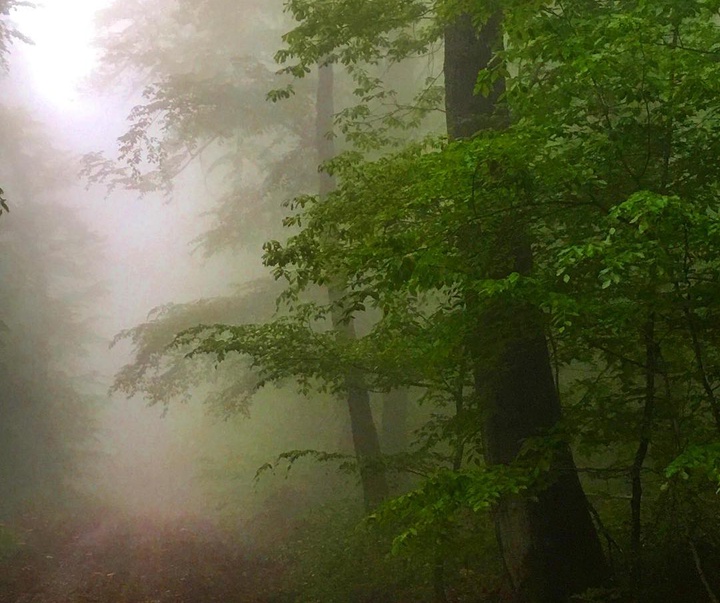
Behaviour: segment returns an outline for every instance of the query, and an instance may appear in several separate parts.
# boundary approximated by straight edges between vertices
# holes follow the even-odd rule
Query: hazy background
[[[102,256],[96,278],[104,290],[100,305],[91,308],[90,316],[99,338],[87,360],[89,372],[97,373],[99,389],[108,390],[118,369],[130,360],[130,345],[122,341],[110,350],[109,344],[117,332],[143,322],[152,308],[171,301],[180,302],[229,292],[228,282],[237,281],[239,265],[250,280],[262,274],[259,254],[244,253],[232,265],[224,258],[207,259],[194,252],[190,242],[203,231],[207,220],[200,215],[209,209],[212,197],[197,167],[188,171],[170,200],[151,193],[143,197],[119,190],[107,196],[103,186],[87,188],[78,178],[69,200],[80,216],[102,240]],[[4,100],[23,106],[39,120],[56,146],[75,156],[94,151],[114,152],[117,137],[125,131],[127,114],[139,98],[140,90],[124,95],[102,95],[88,89],[88,79],[96,65],[97,51],[93,46],[95,13],[108,2],[47,0],[36,8],[20,8],[13,17],[20,30],[34,40],[34,46],[18,43],[12,50],[9,78],[4,83]],[[200,476],[204,460],[224,451],[223,438],[237,439],[234,430],[214,419],[205,417],[199,405],[175,406],[166,413],[159,407],[150,407],[141,399],[130,399],[118,394],[105,397],[98,412],[97,442],[100,453],[90,461],[88,484],[97,495],[123,501],[136,512],[161,511],[168,514],[211,509],[214,503],[204,499]],[[208,450],[207,441],[217,440],[219,451]],[[195,435],[204,430],[201,444]],[[23,212],[23,207],[13,207],[12,212]]]

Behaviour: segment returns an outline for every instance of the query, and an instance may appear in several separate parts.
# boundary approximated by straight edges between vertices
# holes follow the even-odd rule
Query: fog
[[[435,408],[408,405],[428,394],[423,388],[399,389],[381,375],[373,387],[354,385],[356,369],[321,347],[304,349],[308,335],[321,341],[336,332],[349,344],[370,331],[382,312],[370,309],[348,323],[326,304],[340,290],[308,281],[297,294],[279,298],[292,279],[263,265],[263,256],[298,232],[298,225],[284,224],[294,198],[323,191],[330,179],[318,175],[319,164],[352,147],[352,135],[331,137],[333,115],[322,108],[350,109],[354,106],[352,77],[339,71],[328,90],[314,72],[303,79],[281,73],[275,55],[293,21],[281,2],[212,0],[198,3],[175,0],[46,1],[35,6],[11,0],[0,4],[0,49],[7,62],[0,108],[0,184],[9,209],[0,215],[0,245],[3,249],[2,370],[9,388],[0,415],[0,561],[25,555],[29,561],[16,566],[38,584],[33,601],[76,600],[80,595],[101,600],[205,600],[206,581],[214,600],[245,600],[241,580],[270,600],[275,589],[292,598],[295,571],[327,543],[343,547],[334,530],[350,539],[365,510],[390,492],[406,492],[415,478],[394,469],[376,479],[363,463],[378,464],[380,443],[388,454],[405,455],[411,430],[427,423],[429,439],[447,417],[445,400]],[[395,121],[384,129],[387,143],[357,142],[373,156],[396,135],[411,141],[442,128],[442,115],[420,108],[416,133],[404,133],[397,120],[438,64],[425,56],[400,67],[387,61],[372,69],[395,84],[397,108],[377,106]],[[203,337],[177,342],[190,329],[223,324],[222,342],[236,325],[248,329],[249,350],[243,353],[198,352]],[[12,572],[0,584],[0,600],[16,601],[25,588]],[[294,86],[293,98],[271,103],[272,91]],[[296,324],[294,311],[326,308]],[[148,581],[147,572],[169,577],[155,587]],[[298,333],[296,344],[281,333],[288,327]],[[242,575],[234,570],[239,556],[246,558]]]
[[[464,603],[604,601],[718,601],[720,556],[720,263],[720,172],[714,160],[720,147],[718,2],[469,2],[413,0],[0,0],[0,582],[0,603]]]
[[[84,407],[64,406],[40,431],[23,434],[31,445],[36,437],[53,441],[45,455],[69,455],[52,478],[26,467],[23,492],[6,496],[8,514],[49,506],[99,518],[93,532],[113,536],[118,522],[219,526],[265,547],[292,534],[292,524],[332,500],[360,509],[360,484],[352,471],[336,471],[353,456],[350,424],[341,393],[315,392],[286,378],[255,391],[253,374],[241,359],[218,364],[209,359],[182,360],[184,351],[161,353],[177,331],[203,323],[266,320],[272,316],[280,286],[270,278],[261,258],[264,241],[287,236],[281,225],[286,200],[315,188],[317,160],[313,152],[314,116],[307,108],[314,95],[314,81],[298,83],[298,97],[284,105],[267,102],[266,93],[289,80],[276,76],[272,56],[288,23],[278,6],[248,2],[249,21],[221,1],[212,4],[208,19],[179,2],[144,2],[151,10],[145,15],[130,3],[48,3],[11,12],[12,21],[33,43],[16,42],[9,55],[4,105],[23,113],[34,125],[33,142],[45,155],[13,158],[22,179],[7,175],[1,180],[11,211],[1,217],[6,227],[53,209],[74,222],[76,245],[49,240],[50,253],[73,274],[47,263],[46,285],[55,305],[36,309],[38,314],[66,313],[78,340],[71,344],[59,332],[50,363],[67,381]],[[136,108],[152,106],[155,82],[178,94],[218,94],[208,105],[208,115],[180,114],[164,106],[146,119]],[[37,188],[37,198],[29,199],[22,183],[47,167],[59,181],[51,195]],[[8,120],[6,130],[17,129],[19,150],[28,130]],[[177,40],[168,39],[175,19],[186,22]],[[310,450],[295,460],[277,461],[280,454]],[[81,420],[87,424],[81,437],[66,425]],[[223,99],[232,78],[239,78],[239,89]],[[340,456],[316,465],[313,454]],[[144,132],[131,143],[128,138],[138,124]],[[382,403],[379,396],[373,404],[379,421]],[[211,20],[231,13],[228,24]],[[155,39],[146,35],[166,27]],[[208,39],[207,26],[219,40]],[[247,36],[234,36],[235,26]]]
[[[202,227],[202,195],[174,195],[171,201],[154,194],[142,199],[121,191],[107,196],[100,186],[88,188],[78,177],[65,194],[65,199],[91,231],[103,241],[92,275],[85,275],[102,286],[103,294],[83,309],[97,336],[87,354],[84,370],[97,376],[96,388],[109,391],[114,373],[129,360],[130,348],[121,345],[112,350],[108,347],[116,332],[143,321],[150,309],[172,300],[193,299],[199,290],[209,297],[223,291],[229,275],[220,263],[212,264],[191,256],[189,242]],[[69,12],[67,3],[49,2],[37,9],[19,9],[14,18],[21,30],[33,39],[34,46],[18,45],[14,50],[6,85],[10,84],[14,97],[41,123],[46,136],[65,154],[79,157],[86,152],[114,149],[134,100],[128,95],[106,95],[89,92],[87,81],[97,64],[97,50],[93,48],[93,19],[99,3],[75,3]],[[203,498],[199,475],[202,450],[180,429],[186,409],[175,409],[170,414],[149,406],[140,398],[128,400],[122,395],[103,396],[97,403],[94,451],[81,469],[86,487],[96,496],[132,513],[180,515],[213,506]],[[22,205],[11,211],[23,212]]]

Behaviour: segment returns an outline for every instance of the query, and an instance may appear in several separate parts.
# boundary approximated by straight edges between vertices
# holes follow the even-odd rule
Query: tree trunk
[[[569,596],[601,583],[607,574],[603,552],[592,521],[571,452],[566,445],[557,452],[549,474],[551,484],[531,498],[520,496],[508,497],[499,503],[495,512],[496,530],[505,565],[520,600],[532,603],[558,603],[567,600]],[[499,303],[481,310],[470,293],[467,310],[476,323],[468,346],[475,365],[475,387],[484,410],[483,431],[486,463],[491,464],[510,464],[515,458],[527,437],[542,435],[557,422],[561,414],[560,404],[553,378],[541,311],[528,304]],[[445,32],[445,62],[447,125],[450,138],[467,138],[485,128],[502,126],[507,120],[507,112],[497,108],[497,99],[504,89],[504,82],[498,81],[488,99],[473,94],[478,73],[489,64],[495,46],[501,44],[501,15],[497,12],[478,33],[467,15],[460,16]],[[500,279],[513,270],[527,274],[532,269],[532,252],[522,227],[510,216],[506,230],[497,238],[505,242],[496,259]]]
[[[470,16],[466,14],[461,16],[453,23],[446,27],[444,64],[446,119],[448,134],[451,139],[470,138],[480,130],[495,127],[500,127],[506,125],[506,113],[498,107],[498,99],[505,89],[504,79],[497,80],[492,91],[487,97],[474,94],[475,87],[479,72],[488,66],[494,54],[495,46],[501,39],[501,14],[497,13],[492,16],[479,35],[473,25]]]
[[[362,374],[358,371],[349,371],[345,378],[346,392],[354,449],[359,467],[365,505],[366,509],[371,510],[388,497],[388,487],[384,470],[381,465],[381,451],[376,427],[372,415],[369,395]],[[319,65],[318,74],[316,133],[316,148],[320,165],[335,156],[334,142],[331,136],[334,112],[334,89],[332,65]],[[339,308],[332,313],[333,327],[340,336],[350,340],[357,338],[353,319],[344,317]],[[319,174],[319,194],[321,198],[325,197],[336,187],[333,177],[322,170]],[[328,287],[329,302],[334,304],[343,297],[344,289],[339,275],[338,282]]]

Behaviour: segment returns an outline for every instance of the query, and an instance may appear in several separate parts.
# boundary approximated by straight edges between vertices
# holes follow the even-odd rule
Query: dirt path
[[[164,522],[142,519],[131,520],[106,517],[79,528],[64,542],[43,546],[41,542],[25,546],[15,555],[0,565],[0,603],[7,603],[195,603],[212,602],[235,603],[269,603],[280,600],[272,587],[279,570],[260,557],[253,556],[212,526],[199,520]]]

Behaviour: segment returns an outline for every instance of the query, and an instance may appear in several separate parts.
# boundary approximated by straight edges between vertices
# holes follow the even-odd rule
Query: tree
[[[361,372],[350,367],[344,378],[344,386],[350,418],[351,431],[362,483],[365,505],[368,510],[372,510],[388,497],[389,492],[384,470],[380,466],[381,451],[379,437],[372,413],[369,394]],[[333,69],[331,65],[319,63],[318,70],[317,114],[316,123],[316,148],[320,167],[335,157],[335,147],[333,138],[334,98]],[[332,326],[339,337],[352,341],[357,337],[353,316],[347,316],[340,302],[331,313]],[[328,297],[331,305],[344,297],[344,274],[337,274],[328,284]],[[318,193],[321,201],[329,195],[335,186],[333,177],[320,169]]]
[[[0,68],[4,71],[8,69],[7,56],[14,41],[18,40],[27,43],[31,42],[27,37],[18,30],[10,19],[11,13],[19,7],[34,7],[33,3],[21,0],[2,0],[0,3]]]
[[[13,212],[3,221],[0,236],[1,307],[0,364],[4,393],[0,402],[0,515],[6,518],[42,507],[56,510],[76,501],[81,490],[81,473],[93,449],[94,408],[98,398],[95,377],[87,370],[85,354],[96,341],[86,307],[98,294],[94,261],[100,257],[99,241],[89,232],[75,209],[67,204],[69,185],[67,174],[73,171],[73,164],[48,142],[41,126],[22,109],[0,108],[0,132],[3,142],[3,160],[0,175],[14,201]]]
[[[16,0],[2,0],[0,3],[0,71],[6,72],[8,68],[7,55],[9,54],[12,43],[16,40],[31,44],[31,40],[21,33],[8,18],[12,11],[22,6],[33,7],[33,3]],[[4,197],[4,191],[0,187],[0,215],[4,212],[9,212],[7,201]]]
[[[470,287],[465,292],[467,313],[477,322],[467,346],[474,362],[475,389],[483,407],[483,450],[487,464],[510,464],[518,458],[524,444],[531,438],[546,435],[561,419],[560,399],[554,382],[541,309],[526,301],[511,304],[504,300],[488,304],[478,303],[476,292]],[[551,461],[549,484],[537,492],[534,499],[513,496],[502,499],[494,512],[497,532],[505,563],[516,590],[530,601],[558,601],[602,583],[606,575],[605,562],[569,446],[561,445]],[[466,138],[506,120],[506,109],[496,101],[505,90],[504,78],[498,77],[485,97],[474,92],[479,72],[487,70],[501,43],[502,13],[496,12],[478,29],[469,13],[461,14],[445,29],[445,61],[446,101],[448,131],[451,138]],[[487,266],[481,271],[489,271],[492,278],[503,279],[512,273],[532,276],[532,243],[522,218],[509,214],[490,235],[496,242]],[[472,242],[483,236],[482,229],[466,232],[460,245],[466,248],[466,262],[471,266],[477,256]]]
[[[248,218],[267,236],[271,217],[278,214],[271,206],[289,192],[308,187],[315,179],[314,170],[306,170],[305,149],[312,144],[318,148],[320,162],[330,159],[327,148],[335,145],[326,136],[333,118],[332,101],[327,114],[325,103],[335,92],[323,90],[311,100],[318,107],[316,124],[306,118],[309,103],[304,99],[292,111],[279,111],[263,101],[270,89],[284,83],[268,66],[261,50],[267,36],[260,43],[255,28],[244,38],[237,35],[238,28],[247,27],[247,14],[237,14],[224,3],[206,2],[202,11],[185,4],[167,10],[148,21],[140,6],[114,6],[104,14],[106,58],[100,81],[114,81],[125,65],[139,73],[142,81],[151,82],[143,93],[148,101],[132,109],[130,130],[120,140],[120,162],[108,160],[100,154],[87,155],[85,173],[91,181],[102,180],[111,188],[119,186],[145,192],[161,188],[168,193],[183,170],[204,155],[214,158],[208,174],[221,170],[230,187],[212,211],[218,218],[214,226],[197,240],[209,255],[248,245]],[[352,429],[358,447],[361,464],[368,504],[373,506],[387,496],[387,487],[378,462],[379,442],[370,410],[369,395],[363,386],[351,386]],[[118,381],[131,391],[146,384],[143,356],[157,352],[139,335],[136,363],[125,368]],[[168,56],[146,33],[164,21],[169,22],[162,32],[169,32],[179,23],[197,37],[167,34],[177,51]],[[243,167],[253,160],[263,175],[258,185],[249,189]],[[264,6],[252,7],[258,20],[268,21],[267,32],[273,32],[276,27],[273,11]],[[349,333],[353,328],[335,314],[336,327]],[[133,20],[119,36],[111,29],[129,18]],[[229,40],[221,53],[217,53],[217,38]],[[163,124],[158,136],[153,129],[156,120]],[[156,401],[158,389],[147,392]],[[324,187],[329,177],[321,176]],[[244,319],[240,315],[232,323]]]
[[[605,4],[591,7],[581,2],[551,8],[508,3],[505,13],[506,46],[494,67],[479,74],[478,87],[488,92],[504,77],[512,122],[507,130],[480,132],[475,138],[438,146],[420,145],[362,166],[340,159],[332,164],[342,185],[321,204],[306,198],[300,218],[305,230],[283,246],[269,246],[268,262],[297,281],[319,282],[340,270],[351,276],[344,306],[361,307],[369,301],[384,311],[383,322],[402,319],[392,313],[399,293],[411,297],[419,291],[435,291],[445,305],[444,320],[460,315],[460,330],[477,342],[477,315],[467,303],[477,304],[484,318],[496,316],[473,355],[483,359],[480,387],[490,384],[500,398],[517,399],[523,384],[544,383],[544,401],[536,414],[522,413],[494,445],[484,436],[486,457],[540,472],[531,482],[497,479],[474,491],[467,481],[468,504],[480,508],[507,493],[529,490],[541,499],[567,487],[588,554],[577,556],[585,571],[560,581],[559,591],[547,591],[547,576],[536,566],[517,582],[539,600],[555,600],[596,581],[605,572],[565,442],[578,425],[589,424],[577,443],[586,453],[603,439],[590,436],[606,407],[636,427],[614,442],[620,455],[637,444],[629,459],[601,469],[601,475],[626,470],[631,488],[630,567],[637,567],[644,550],[642,535],[643,480],[651,442],[657,447],[655,461],[674,476],[689,441],[706,442],[715,414],[712,329],[699,331],[715,279],[707,274],[703,241],[712,241],[714,168],[703,160],[714,153],[716,126],[709,100],[717,96],[705,77],[716,68],[713,55],[700,51],[717,43],[711,22],[718,8],[702,2],[686,5]],[[384,55],[401,12],[388,2],[372,7],[388,9],[374,20],[355,20],[356,6],[292,3],[304,21],[287,39],[297,44],[283,56],[299,55],[296,73],[323,51],[350,63]],[[533,352],[535,370],[509,381],[503,373]],[[687,424],[685,445],[677,429],[686,404],[705,409]],[[555,387],[563,387],[573,423],[560,422]],[[588,378],[563,386],[563,379],[579,362],[587,366]],[[550,334],[556,378],[554,385],[543,332]],[[659,432],[658,404],[673,429]],[[673,388],[684,378],[695,384],[686,392]],[[330,241],[324,233],[330,228],[343,234]],[[657,504],[668,499],[654,483]],[[559,536],[557,515],[549,533]],[[708,451],[696,468],[709,461],[713,453]],[[665,394],[658,396],[658,382],[664,380]],[[348,22],[336,27],[342,15],[349,15]],[[566,554],[554,547],[554,560]],[[630,578],[641,588],[636,570]],[[419,494],[405,501],[418,505]],[[336,50],[334,34],[343,33]],[[237,340],[228,346],[243,349]]]
[[[0,402],[0,516],[6,518],[22,513],[32,513],[33,504],[52,506],[55,510],[75,500],[79,489],[80,466],[90,452],[94,405],[96,401],[93,380],[84,367],[83,354],[93,338],[91,326],[83,316],[84,305],[97,291],[96,283],[89,280],[95,268],[87,258],[99,256],[98,242],[67,203],[69,184],[66,174],[75,168],[48,140],[41,126],[23,109],[0,105],[0,136],[2,140],[0,178],[14,206],[13,214],[4,219],[0,233],[0,272],[2,279],[0,290],[0,372],[4,393]],[[0,71],[8,70],[8,57],[13,41],[30,42],[15,26],[10,17],[18,7],[33,7],[31,2],[4,0],[0,2]],[[4,189],[0,189],[0,214],[9,211]]]
[[[717,245],[717,166],[706,159],[718,154],[716,3],[707,2],[502,3],[503,48],[492,34],[497,6],[379,0],[374,2],[293,0],[287,6],[299,20],[279,58],[288,61],[287,73],[302,76],[322,60],[343,64],[355,82],[366,111],[338,113],[336,131],[355,134],[384,98],[383,80],[372,75],[379,64],[430,52],[446,34],[449,139],[429,137],[390,152],[368,134],[359,150],[342,153],[324,166],[338,182],[325,196],[298,196],[285,223],[293,229],[287,240],[267,243],[265,259],[276,277],[287,279],[284,313],[267,324],[224,324],[191,328],[176,341],[221,361],[234,352],[247,357],[264,382],[295,378],[301,385],[342,391],[348,370],[360,370],[366,386],[380,391],[415,385],[437,404],[455,404],[457,414],[439,428],[431,422],[425,432],[453,454],[423,457],[428,476],[415,490],[380,507],[374,515],[396,525],[395,551],[448,542],[483,511],[495,511],[506,561],[519,595],[531,600],[561,601],[602,579],[606,569],[588,513],[592,512],[613,556],[618,587],[640,600],[715,598],[716,584],[704,569],[718,556],[718,420]],[[330,327],[338,308],[346,318],[372,315],[358,339],[337,338]],[[334,282],[342,274],[344,287],[330,303],[307,297],[308,290]],[[578,457],[593,506],[588,508],[569,449]],[[511,524],[519,524],[519,539],[509,538]]]
[[[314,138],[314,98],[312,84],[302,90],[297,102],[288,105],[281,113],[264,101],[268,91],[285,83],[275,72],[272,60],[273,40],[281,30],[280,7],[263,1],[230,8],[224,1],[208,0],[201,3],[136,1],[132,3],[117,2],[101,13],[99,42],[104,52],[94,84],[107,91],[119,88],[142,89],[142,94],[128,116],[128,131],[118,139],[118,158],[108,158],[102,153],[91,153],[85,156],[84,174],[90,182],[101,182],[111,190],[118,187],[144,194],[157,191],[170,196],[175,188],[192,186],[185,172],[199,168],[211,193],[211,227],[194,242],[209,256],[259,246],[265,239],[250,234],[269,232],[281,221],[280,205],[293,191],[308,190],[314,185],[314,173],[307,170],[304,149],[312,147]]]
[[[480,308],[471,287],[465,293],[468,314],[473,315],[477,326],[470,335],[469,352],[475,359],[475,386],[485,405],[484,449],[487,462],[508,464],[515,461],[526,439],[546,433],[560,418],[560,409],[539,313],[530,306]],[[569,449],[559,451],[553,471],[558,474],[538,496],[542,499],[536,504],[514,498],[504,501],[497,513],[498,529],[508,569],[518,590],[533,600],[558,600],[600,582],[605,574],[603,557],[577,476]],[[469,137],[483,127],[503,121],[503,111],[495,112],[496,100],[503,90],[502,78],[496,79],[487,99],[474,94],[478,73],[488,67],[499,39],[501,15],[493,14],[482,32],[478,34],[471,13],[450,13],[437,21],[449,23],[445,28],[445,81],[448,130],[455,137]],[[361,52],[351,55],[354,39],[376,41],[386,27],[391,30],[398,29],[398,24],[390,18],[368,32],[361,29],[358,34],[351,28],[360,24],[347,6],[344,13],[333,12],[336,19],[343,14],[352,15],[344,26],[352,31],[350,42],[326,34],[321,25],[330,19],[323,7],[296,3],[291,5],[303,24],[288,39],[294,43],[288,54],[297,53],[302,64],[311,59],[320,47],[339,54],[353,65],[361,59]],[[520,234],[515,243],[499,246],[490,262],[497,278],[504,278],[512,270],[529,271],[529,243]],[[467,231],[467,262],[472,265],[477,254],[471,242],[478,234]],[[494,236],[499,240],[508,237],[508,231],[524,228],[509,220]],[[316,42],[307,52],[301,41],[309,38]],[[558,500],[563,500],[564,512],[558,513]]]

